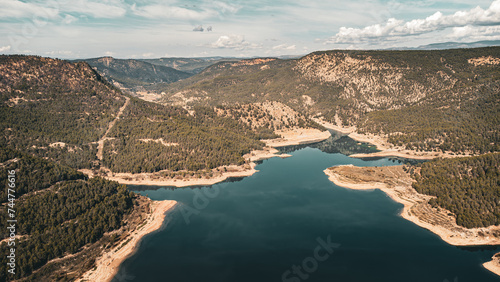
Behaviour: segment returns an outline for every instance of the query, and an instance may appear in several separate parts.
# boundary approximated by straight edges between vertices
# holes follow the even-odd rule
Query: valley
[[[121,264],[138,246],[143,236],[160,228],[167,212],[172,212],[175,202],[156,202],[128,191],[123,184],[178,187],[209,186],[234,178],[251,177],[257,172],[257,162],[274,157],[286,158],[291,156],[283,148],[311,146],[326,149],[331,142],[344,141],[346,148],[330,148],[353,158],[396,157],[430,161],[423,163],[378,168],[343,166],[326,169],[326,173],[335,184],[355,189],[381,189],[397,202],[404,204],[401,216],[439,235],[444,241],[456,245],[498,245],[500,220],[498,195],[500,123],[499,69],[500,47],[422,51],[333,51],[315,52],[296,59],[261,58],[255,59],[191,59],[123,60],[106,57],[75,62],[34,56],[0,56],[0,119],[2,167],[22,173],[24,181],[17,191],[23,218],[28,225],[22,227],[17,240],[30,247],[20,262],[24,266],[15,279],[112,279]],[[34,250],[52,237],[60,238],[59,242],[49,244],[40,258]],[[66,245],[67,239],[79,233],[77,243]],[[81,207],[72,212],[64,207],[65,203]],[[341,132],[345,138],[337,136],[333,131]],[[35,210],[43,214],[34,218]],[[37,218],[44,224],[34,224]]]

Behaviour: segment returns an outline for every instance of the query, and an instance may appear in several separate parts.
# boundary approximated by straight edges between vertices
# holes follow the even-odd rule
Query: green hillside
[[[0,243],[0,251],[5,255],[0,258],[0,281],[6,281],[15,278],[26,278],[30,281],[39,281],[70,280],[68,266],[60,265],[54,269],[46,262],[72,254],[81,253],[76,257],[68,258],[69,268],[75,271],[72,275],[76,277],[93,266],[93,261],[100,253],[103,246],[114,241],[111,236],[104,233],[118,229],[124,224],[123,220],[126,215],[132,212],[136,196],[127,190],[125,186],[99,178],[88,179],[84,174],[65,166],[5,148],[0,148],[0,163],[5,171],[14,171],[15,186],[12,193],[14,201],[7,200],[6,189],[1,195],[0,203],[15,210],[16,230],[16,246],[9,246],[7,241]],[[7,271],[8,255],[12,247],[16,247],[16,273],[12,277]],[[8,210],[3,207],[0,211],[2,240],[10,236],[7,229]],[[3,172],[0,176],[0,185],[7,188],[8,174]],[[90,252],[84,251],[84,245]]]
[[[78,169],[87,168],[99,169],[103,164],[118,172],[150,172],[162,170],[200,170],[223,165],[240,164],[244,161],[241,155],[264,146],[258,139],[271,136],[258,128],[252,128],[231,118],[216,115],[213,108],[198,107],[191,113],[180,107],[165,106],[127,97],[105,80],[85,62],[73,63],[65,61],[29,56],[0,56],[0,131],[4,132],[0,142],[0,146],[23,151]],[[117,122],[111,129],[104,144],[103,163],[97,157],[98,141],[102,139],[112,122]],[[121,118],[117,118],[120,108],[124,106],[126,99],[130,99]],[[159,138],[175,145],[171,146],[158,143]]]
[[[104,165],[115,172],[155,172],[166,169],[174,171],[183,170],[195,171],[205,169],[211,169],[219,166],[244,163],[242,156],[254,149],[261,149],[264,144],[259,141],[259,134],[248,127],[230,118],[225,118],[217,116],[212,108],[199,107],[195,108],[193,117],[185,110],[181,108],[155,104],[132,98],[130,105],[125,111],[123,116],[112,129],[109,135],[113,139],[105,142]]]
[[[125,102],[123,95],[100,76],[86,63],[70,63],[65,61],[29,56],[0,56],[0,130],[3,134],[0,139],[0,147],[8,147],[50,159],[75,168],[89,168],[96,159],[97,142],[105,132],[109,124],[114,118],[119,109]]]
[[[296,60],[262,59],[245,60],[240,62],[224,62],[211,66],[199,74],[179,82],[168,85],[152,85],[151,90],[166,93],[163,102],[168,103],[178,103],[185,100],[187,105],[211,105],[260,102],[267,100],[280,101],[297,110],[321,117],[330,122],[357,126],[359,131],[386,135],[393,144],[400,144],[413,149],[479,153],[499,150],[499,134],[500,128],[499,111],[500,47],[489,48],[419,51],[331,51],[315,52]]]
[[[438,197],[430,200],[431,204],[440,206],[452,212],[455,216],[458,224],[468,228],[480,227],[500,224],[500,153],[493,153],[480,156],[450,159],[441,159],[428,162],[422,163],[420,173],[414,175],[417,182],[412,185],[419,193],[421,193]]]

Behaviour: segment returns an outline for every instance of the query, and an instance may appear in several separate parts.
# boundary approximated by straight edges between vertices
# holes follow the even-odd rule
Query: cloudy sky
[[[187,0],[177,1],[137,0],[44,0],[38,1],[0,0],[0,54],[31,54],[62,58],[87,58],[108,55],[120,58],[186,57],[215,56],[270,56],[304,54],[317,50],[340,49],[374,49],[396,47],[414,47],[427,44],[452,41],[459,42],[472,42],[482,40],[500,40],[500,0],[445,0],[441,1],[425,0],[372,0],[368,1],[306,0],[246,0]]]

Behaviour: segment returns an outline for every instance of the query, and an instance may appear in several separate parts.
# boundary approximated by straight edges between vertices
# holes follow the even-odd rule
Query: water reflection
[[[281,147],[277,148],[280,152],[284,153],[288,153],[307,147],[316,148],[326,153],[333,154],[340,153],[345,155],[349,155],[363,153],[369,153],[378,152],[375,146],[371,144],[357,141],[351,138],[344,134],[334,131],[329,131],[332,135],[331,137],[321,142],[311,144],[307,144],[290,146]]]
[[[128,188],[133,191],[145,191],[152,190],[165,189],[169,190],[184,189],[199,189],[212,185],[194,185],[182,187],[170,186],[161,186],[141,185],[127,185]],[[238,182],[242,181],[245,177],[230,177],[225,180],[220,182],[221,183],[231,183]]]
[[[415,165],[426,162],[428,160],[422,159],[423,160],[417,159],[412,159],[400,157],[367,157],[365,158],[359,158],[362,159],[364,161],[375,161],[384,159],[388,159],[388,160],[393,162],[394,163],[404,164]]]

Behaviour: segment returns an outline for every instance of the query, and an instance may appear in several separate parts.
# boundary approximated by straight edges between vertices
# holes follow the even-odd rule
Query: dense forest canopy
[[[221,116],[216,114],[213,107],[195,107],[190,112],[180,107],[155,104],[132,98],[122,117],[117,119],[120,108],[125,105],[126,97],[117,89],[105,80],[85,62],[71,63],[66,61],[30,56],[0,56],[0,130],[4,133],[0,139],[0,146],[12,149],[25,151],[33,155],[40,156],[77,169],[87,168],[98,169],[104,164],[116,172],[155,172],[161,170],[198,170],[209,169],[219,166],[244,163],[243,155],[254,149],[262,148],[263,144],[259,139],[276,137],[269,128],[253,128],[230,117]],[[96,156],[98,151],[98,141],[103,137],[111,122],[117,120],[104,143],[104,158],[102,163]]]
[[[205,107],[195,107],[192,115],[182,108],[155,104],[132,98],[130,105],[125,111],[123,116],[115,125],[109,134],[110,140],[106,141],[104,149],[105,153],[103,164],[115,172],[156,172],[162,170],[185,170],[194,171],[204,169],[210,169],[220,166],[232,164],[242,164],[246,161],[241,157],[252,150],[262,148],[263,144],[259,139],[260,135],[249,127],[230,118],[218,116],[213,109]]]
[[[84,245],[96,242],[102,238],[104,233],[119,229],[123,224],[122,218],[132,210],[135,196],[132,192],[128,192],[125,186],[98,177],[89,179],[81,173],[68,167],[12,150],[0,148],[1,163],[5,171],[15,170],[16,179],[14,193],[16,197],[15,206],[17,224],[16,229],[16,235],[20,237],[16,241],[16,258],[17,270],[14,278],[28,277],[36,270],[43,266],[50,260],[79,252]],[[0,211],[0,228],[2,232],[2,240],[8,237],[7,228],[7,209],[3,207]],[[7,281],[7,262],[9,258],[5,255],[0,257],[0,281]],[[0,246],[0,252],[7,255],[10,247],[5,240]],[[7,174],[3,172],[0,176],[0,186],[7,187]],[[2,189],[1,202],[4,206],[9,203]]]
[[[434,205],[438,205],[452,212],[455,216],[458,224],[468,228],[479,227],[483,227],[493,225],[500,225],[500,153],[492,153],[479,156],[448,159],[438,159],[421,164],[421,168],[420,173],[413,175],[417,182],[412,185],[419,193],[421,193],[438,197],[429,202]]]
[[[85,63],[78,63],[74,64],[63,61],[45,58],[29,56],[0,56],[0,130],[3,134],[0,139],[0,146],[25,151],[35,155],[49,158],[75,168],[90,168],[96,157],[97,142],[104,133],[120,107],[124,104],[125,100],[120,91],[116,89],[104,80],[91,68]]]

